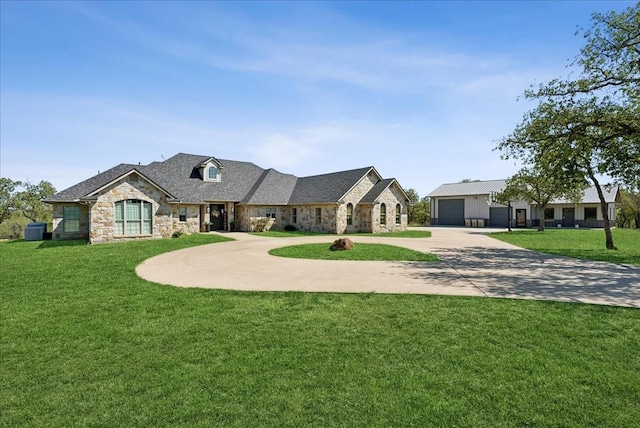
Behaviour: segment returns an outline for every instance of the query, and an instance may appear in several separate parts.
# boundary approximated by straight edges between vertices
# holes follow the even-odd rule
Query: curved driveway
[[[491,229],[430,228],[433,237],[427,239],[405,238],[386,238],[375,236],[348,236],[356,245],[360,242],[384,243],[437,254],[441,262],[330,261],[283,258],[268,255],[269,249],[303,243],[324,242],[329,246],[336,236],[316,236],[293,238],[269,238],[240,233],[227,234],[237,240],[189,248],[159,255],[145,261],[136,268],[138,275],[152,282],[176,286],[259,291],[272,291],[410,293],[538,299],[640,307],[640,268],[614,264],[547,255],[523,249],[485,236]]]

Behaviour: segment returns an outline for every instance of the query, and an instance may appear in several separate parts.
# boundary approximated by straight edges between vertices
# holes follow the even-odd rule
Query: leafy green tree
[[[592,28],[583,32],[586,42],[579,55],[571,65],[582,68],[578,77],[574,79],[557,79],[525,92],[527,98],[540,100],[538,107],[526,114],[522,122],[511,135],[500,140],[497,148],[503,152],[502,159],[518,159],[538,170],[551,174],[557,181],[578,182],[590,179],[598,193],[602,208],[607,249],[616,249],[611,232],[607,207],[599,177],[605,176],[634,188],[640,187],[640,39],[640,2],[620,13],[594,14]]]
[[[411,188],[405,191],[410,200],[410,203],[408,211],[408,224],[428,224],[430,217],[430,207],[429,198],[427,197],[420,198],[418,193],[415,189]]]
[[[56,193],[54,186],[49,181],[41,181],[37,184],[26,182],[22,184],[24,190],[15,195],[16,207],[21,211],[24,216],[34,222],[38,221],[49,222],[52,220],[52,209],[49,204],[45,204],[42,200]]]
[[[408,223],[410,224],[414,222],[415,203],[419,202],[419,197],[418,193],[415,189],[411,188],[405,191],[405,192],[409,198],[410,202],[408,208]]]
[[[621,201],[617,209],[617,219],[616,224],[620,227],[626,227],[640,229],[640,192],[627,189],[620,189]]]
[[[11,217],[16,211],[16,201],[15,199],[16,189],[23,184],[19,181],[14,181],[8,178],[2,177],[0,180],[0,224],[1,224]]]
[[[416,205],[415,203],[414,220],[415,223],[425,225],[429,224],[430,220],[430,201],[429,197],[422,197]]]
[[[504,190],[495,196],[495,200],[501,203],[520,200],[525,201],[536,206],[538,210],[538,216],[540,220],[538,231],[544,231],[545,227],[544,222],[544,212],[548,205],[556,198],[565,197],[576,202],[580,200],[584,189],[584,183],[574,181],[558,180],[554,175],[541,171],[529,168],[524,168],[507,180],[507,184]]]

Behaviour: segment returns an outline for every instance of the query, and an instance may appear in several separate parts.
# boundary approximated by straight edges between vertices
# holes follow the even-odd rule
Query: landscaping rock
[[[354,245],[352,241],[348,238],[341,238],[333,242],[330,248],[331,251],[342,251],[349,250],[353,249]]]

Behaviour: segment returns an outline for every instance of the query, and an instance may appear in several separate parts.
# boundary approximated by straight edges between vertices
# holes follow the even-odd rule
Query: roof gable
[[[360,203],[375,203],[385,190],[392,186],[396,186],[406,201],[410,200],[406,193],[399,184],[395,178],[389,179],[384,179],[375,184],[371,190],[366,194],[363,197],[360,201]]]
[[[46,198],[44,202],[74,202],[86,198],[95,191],[120,178],[129,172],[133,171],[136,166],[132,164],[125,164],[123,163],[116,166],[83,181]]]

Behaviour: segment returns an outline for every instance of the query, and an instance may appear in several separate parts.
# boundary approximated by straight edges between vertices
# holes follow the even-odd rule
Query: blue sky
[[[0,76],[0,174],[15,180],[50,181],[59,191],[120,163],[149,163],[182,152],[253,162],[262,167],[304,176],[373,165],[385,177],[396,177],[404,188],[415,188],[422,197],[441,184],[463,180],[507,178],[519,167],[500,158],[494,150],[497,140],[511,132],[534,103],[517,99],[529,86],[568,74],[567,62],[578,53],[583,39],[575,34],[578,25],[588,29],[592,12],[619,11],[635,3],[628,1],[573,1],[285,2],[35,2],[1,1]]]

